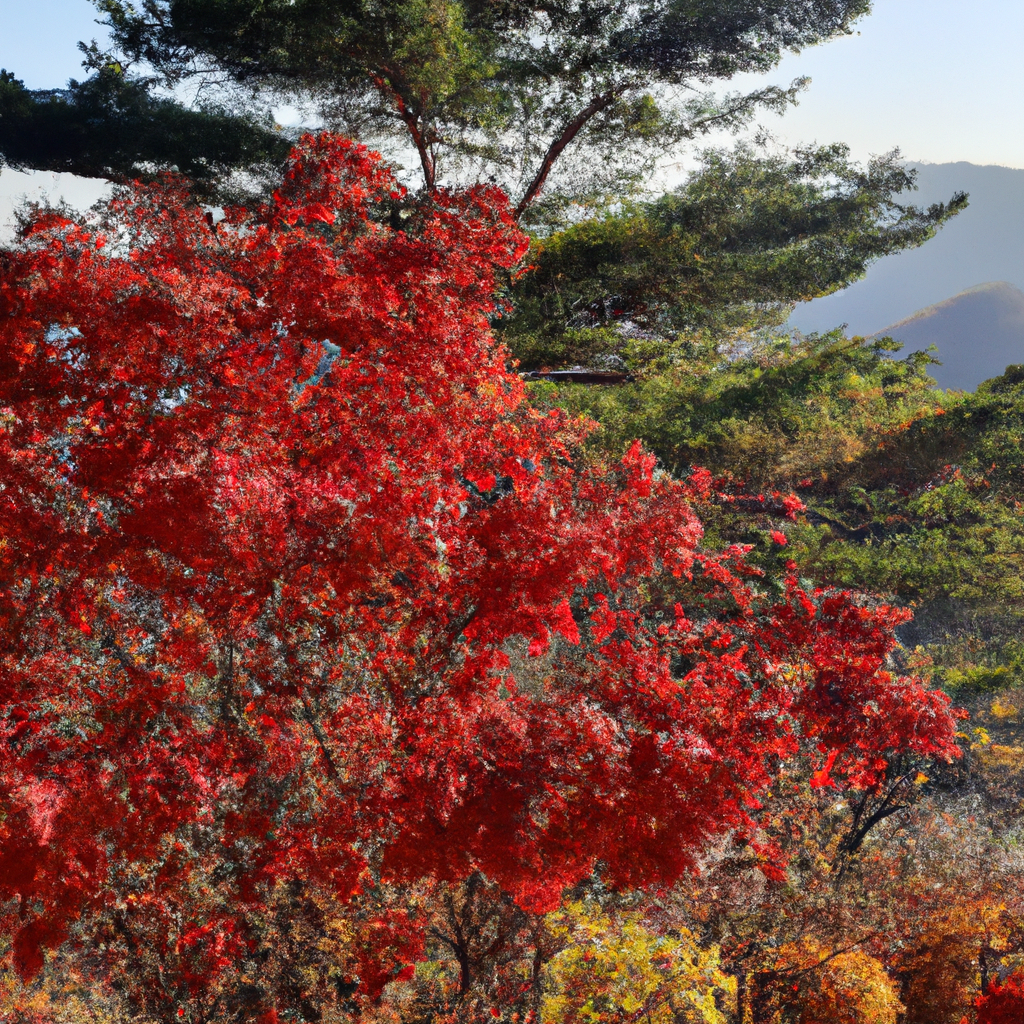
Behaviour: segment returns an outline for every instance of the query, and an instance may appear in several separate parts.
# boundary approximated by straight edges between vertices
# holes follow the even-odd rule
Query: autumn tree
[[[637,913],[618,915],[618,920],[585,902],[576,902],[552,917],[551,929],[563,937],[565,947],[550,959],[542,1019],[557,1024],[576,1024],[634,1018],[656,1022],[693,1022],[701,1024],[721,1024],[724,1018],[715,995],[727,994],[733,982],[719,970],[717,949],[701,949],[695,936],[684,929],[656,930]]]
[[[1012,1021],[1019,1020],[1024,1012],[1024,984],[1019,976],[1011,976],[1003,982],[994,982],[987,995],[980,997],[977,1001],[977,1024],[1008,1024]]]
[[[613,890],[669,885],[692,870],[708,838],[732,830],[756,843],[756,802],[801,743],[816,769],[841,787],[870,792],[882,784],[889,751],[949,759],[957,754],[947,699],[889,667],[901,613],[833,590],[807,591],[793,578],[763,593],[741,547],[709,549],[690,505],[711,479],[671,480],[637,444],[620,461],[590,461],[580,454],[586,423],[532,410],[491,331],[496,275],[522,256],[526,243],[497,189],[443,192],[400,228],[380,215],[402,192],[378,159],[350,141],[306,138],[270,204],[216,221],[175,178],[123,190],[91,221],[40,211],[2,258],[0,644],[0,892],[13,964],[24,978],[38,973],[51,949],[123,950],[111,980],[151,1019],[207,1021],[243,997],[222,980],[261,947],[263,923],[294,899],[298,914],[341,913],[339,1000],[367,1000],[424,955],[426,917],[401,894],[476,878],[531,915],[555,909],[566,889],[596,875]],[[303,992],[282,974],[280,985],[245,989],[249,1015],[301,1008]]]

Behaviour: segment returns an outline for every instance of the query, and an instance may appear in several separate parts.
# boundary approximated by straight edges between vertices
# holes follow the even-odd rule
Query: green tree
[[[736,541],[754,545],[759,565],[775,576],[792,560],[806,578],[891,598],[915,608],[914,621],[902,629],[906,657],[928,667],[936,683],[972,703],[1024,684],[1024,585],[1020,568],[1024,550],[1024,369],[1014,366],[969,394],[935,390],[927,352],[896,359],[893,342],[868,342],[836,332],[822,337],[765,339],[744,337],[748,346],[724,355],[720,335],[685,334],[661,348],[642,339],[617,339],[636,378],[614,387],[534,383],[534,400],[595,418],[602,426],[590,443],[600,460],[640,436],[672,474],[685,476],[698,466],[709,467],[718,477],[710,505],[701,509],[710,544]],[[998,722],[996,745],[1020,747],[1020,737],[1005,738],[1006,722]],[[793,520],[784,496],[794,492],[807,508]]]
[[[93,0],[111,24],[115,55],[87,47],[87,61],[94,69],[142,62],[169,83],[211,73],[243,90],[235,96],[289,96],[318,111],[327,123],[397,155],[413,151],[428,190],[443,178],[496,179],[514,195],[520,215],[532,206],[535,220],[571,201],[599,201],[619,196],[644,177],[658,155],[710,130],[744,126],[759,108],[781,109],[793,102],[803,82],[722,97],[707,90],[741,72],[764,72],[776,65],[782,54],[848,32],[853,22],[869,10],[869,0],[659,0],[628,4],[597,0]]]
[[[121,178],[145,175],[146,171],[174,166],[193,180],[201,190],[211,186],[234,168],[243,165],[252,171],[279,165],[285,158],[292,143],[271,125],[251,116],[241,116],[214,106],[190,109],[170,99],[154,95],[145,80],[129,80],[118,66],[106,66],[84,82],[71,81],[66,89],[31,91],[10,72],[0,71],[0,162],[14,167],[76,172],[88,176]]]
[[[627,204],[623,210],[585,221],[534,243],[530,261],[534,268],[513,289],[515,315],[503,321],[505,338],[525,368],[612,359],[635,374],[648,365],[653,352],[662,365],[675,363],[682,353],[667,341],[684,335],[690,348],[695,332],[711,337],[783,324],[796,302],[839,290],[863,275],[873,259],[924,243],[946,221],[966,207],[967,196],[957,192],[950,201],[922,209],[906,203],[903,196],[915,187],[915,174],[901,163],[898,152],[872,159],[865,168],[850,161],[847,146],[831,144],[786,155],[763,153],[748,145],[731,152],[706,152],[700,167],[680,188],[655,200]]]

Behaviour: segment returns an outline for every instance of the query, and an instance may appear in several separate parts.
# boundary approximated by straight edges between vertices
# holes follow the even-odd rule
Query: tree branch
[[[565,127],[561,133],[550,145],[534,177],[517,206],[514,213],[516,220],[520,219],[526,210],[539,193],[546,181],[554,164],[565,149],[593,117],[611,105],[629,86],[622,84],[594,97],[588,105]]]
[[[394,104],[398,115],[405,125],[420,158],[426,189],[433,194],[435,189],[436,173],[436,163],[430,152],[426,138],[417,123],[417,116],[409,107],[399,91],[390,84],[390,75],[372,75],[371,79],[380,94],[390,97]]]
[[[301,694],[300,699],[304,709],[306,718],[316,739],[327,768],[328,774],[332,782],[336,784],[340,783],[341,778],[327,744],[326,738],[305,694]]]
[[[909,804],[894,802],[898,793],[902,792],[910,779],[909,772],[895,782],[876,809],[867,818],[863,824],[859,824],[861,817],[866,809],[867,793],[856,811],[850,830],[840,844],[838,850],[840,855],[847,854],[847,859],[841,867],[837,875],[837,883],[842,880],[850,860],[860,847],[871,830],[879,823],[892,815],[908,808]]]

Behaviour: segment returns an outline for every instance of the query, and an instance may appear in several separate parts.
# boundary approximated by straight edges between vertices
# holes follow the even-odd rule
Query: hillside
[[[988,283],[968,289],[949,299],[927,307],[877,333],[875,337],[890,336],[904,343],[905,351],[921,350],[935,344],[941,364],[933,367],[931,372],[941,387],[972,391],[983,381],[1003,373],[1008,365],[1024,362],[1024,292],[1006,281]]]

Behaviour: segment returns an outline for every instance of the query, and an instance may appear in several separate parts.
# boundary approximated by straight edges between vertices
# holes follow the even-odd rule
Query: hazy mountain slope
[[[970,193],[970,207],[921,248],[886,258],[873,265],[864,279],[842,292],[799,306],[789,323],[803,331],[826,331],[846,323],[851,334],[872,335],[930,305],[941,302],[982,282],[1004,281],[1024,290],[1024,170],[964,163],[915,165],[919,172],[919,191],[906,197],[920,206],[947,199],[959,188]]]
[[[906,352],[923,349],[935,344],[942,365],[932,367],[931,372],[941,387],[974,390],[982,381],[1003,373],[1007,365],[1024,363],[1024,292],[1007,282],[994,282],[972,288],[940,303],[932,305],[878,332],[878,336],[890,336],[904,343]]]

